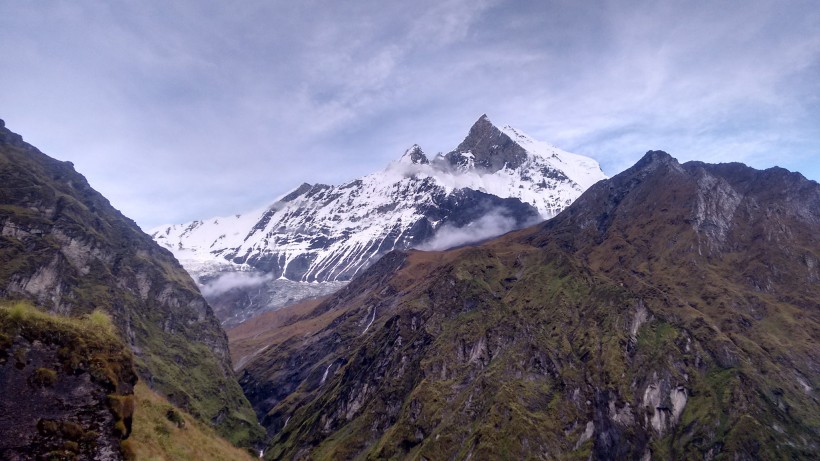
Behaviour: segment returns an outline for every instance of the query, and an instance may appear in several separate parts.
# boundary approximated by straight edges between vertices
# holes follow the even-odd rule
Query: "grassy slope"
[[[246,451],[236,447],[218,436],[214,430],[173,406],[161,396],[140,383],[135,388],[136,409],[134,415],[133,431],[129,440],[138,460],[152,461],[201,460],[227,461],[234,460],[250,460],[254,458]],[[179,416],[169,418],[169,411],[175,412]],[[184,421],[183,426],[176,422],[179,417]]]
[[[278,343],[281,338],[287,338],[296,334],[288,327],[295,324],[301,318],[307,315],[323,301],[328,298],[326,296],[291,305],[271,312],[266,312],[243,323],[227,331],[234,369],[238,370],[264,348]],[[317,319],[311,326],[303,324],[301,328],[311,327],[310,332],[325,326],[337,315],[332,313],[325,316],[326,320]]]
[[[656,374],[688,389],[689,399],[676,429],[652,440],[650,448],[657,457],[702,456],[715,446],[765,457],[808,457],[811,435],[818,429],[819,406],[799,385],[781,356],[746,356],[757,349],[749,340],[731,353],[743,359],[721,363],[721,348],[734,347],[723,331],[712,328],[718,320],[691,309],[676,309],[651,290],[632,292],[613,280],[592,276],[568,260],[550,265],[531,264],[541,255],[506,243],[490,250],[462,250],[446,271],[435,275],[438,284],[454,283],[445,291],[452,296],[430,299],[429,292],[442,292],[425,284],[409,288],[393,315],[371,326],[377,331],[365,341],[356,341],[348,362],[329,379],[325,391],[317,395],[315,380],[326,362],[316,367],[313,376],[270,412],[290,415],[290,423],[275,436],[269,456],[285,459],[302,452],[305,442],[318,444],[309,453],[317,459],[362,458],[439,458],[519,459],[545,452],[547,458],[586,459],[593,448],[593,440],[577,445],[587,421],[596,419],[584,402],[606,397],[618,408],[630,402],[638,420],[652,417],[656,409],[634,407]],[[337,403],[358,401],[363,406],[348,423],[325,425],[338,408],[344,413],[351,405]],[[631,340],[629,327],[639,303],[644,303],[652,317]],[[800,335],[787,341],[802,355],[813,343]],[[426,330],[412,331],[413,317],[421,318]],[[360,383],[378,386],[378,394],[368,394]],[[395,404],[401,407],[396,418],[384,418]],[[788,305],[768,304],[772,308],[789,312]],[[404,357],[412,362],[398,375]],[[581,392],[577,402],[571,397],[576,390]],[[419,355],[418,344],[424,344],[424,355]],[[637,430],[632,436],[648,437]],[[768,342],[770,335],[757,336]]]
[[[119,338],[109,316],[101,311],[95,311],[81,318],[71,318],[45,313],[26,302],[0,302],[0,363],[14,358],[20,373],[25,373],[32,354],[51,359],[34,373],[37,384],[45,388],[31,396],[20,389],[5,389],[0,399],[13,395],[25,395],[32,400],[8,402],[3,406],[17,409],[27,417],[13,423],[28,439],[27,455],[44,456],[49,459],[71,459],[96,454],[105,449],[98,444],[102,439],[108,448],[119,450],[119,438],[128,432],[128,426],[133,410],[133,386],[137,379],[133,366],[133,356]],[[52,389],[63,389],[67,386],[71,394],[86,395],[81,403]],[[110,411],[110,425],[97,428],[95,418],[104,421]],[[77,376],[88,376],[88,384],[79,384],[70,379]],[[41,412],[43,403],[53,406],[47,411]],[[61,439],[66,440],[61,449],[55,450]],[[31,345],[38,352],[31,352],[25,344]]]
[[[11,346],[15,336],[22,336],[28,341],[38,341],[54,344],[62,348],[60,358],[67,370],[88,368],[93,378],[110,386],[115,390],[123,386],[123,392],[130,392],[130,381],[136,381],[133,370],[133,356],[121,341],[109,316],[103,312],[98,310],[79,318],[67,317],[46,313],[36,308],[28,302],[16,302],[0,301],[0,341],[5,346]]]

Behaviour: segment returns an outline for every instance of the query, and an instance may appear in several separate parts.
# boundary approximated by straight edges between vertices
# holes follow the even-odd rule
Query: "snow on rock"
[[[569,153],[535,140],[512,127],[496,128],[485,115],[473,126],[464,142],[453,152],[429,160],[416,144],[383,170],[337,186],[304,184],[267,207],[240,214],[154,228],[150,233],[159,244],[170,250],[200,283],[228,271],[251,271],[266,277],[308,283],[349,280],[382,255],[392,250],[417,247],[432,239],[439,229],[465,229],[469,234],[472,224],[491,212],[505,220],[499,234],[554,216],[570,204],[588,187],[605,177],[596,160]]]

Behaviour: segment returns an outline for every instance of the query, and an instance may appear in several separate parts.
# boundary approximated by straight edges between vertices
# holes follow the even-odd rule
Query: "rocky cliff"
[[[202,420],[212,423],[223,434],[235,442],[246,444],[260,435],[254,416],[232,373],[225,334],[197,287],[170,252],[161,248],[132,221],[121,214],[78,173],[70,162],[60,162],[45,155],[10,131],[0,121],[0,298],[28,299],[45,310],[66,315],[81,315],[99,307],[109,313],[134,354],[139,375],[152,387]]]
[[[820,409],[815,391],[820,375],[817,348],[820,326],[818,263],[820,251],[820,185],[783,169],[755,170],[739,164],[714,165],[692,162],[681,165],[666,153],[650,151],[634,168],[593,186],[557,218],[486,243],[444,252],[392,252],[331,298],[312,308],[277,318],[279,333],[251,346],[244,336],[243,350],[253,351],[242,371],[241,384],[272,437],[265,457],[271,459],[695,459],[813,459],[819,451]]]
[[[22,303],[0,307],[0,451],[3,460],[71,459],[120,460],[128,452],[127,445],[122,446],[120,441],[128,438],[131,432],[134,407],[133,387],[137,380],[133,367],[132,355],[116,335],[108,318],[97,313],[85,319],[71,319],[48,315]]]

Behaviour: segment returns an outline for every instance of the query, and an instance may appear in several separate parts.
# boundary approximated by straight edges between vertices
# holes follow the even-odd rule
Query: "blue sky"
[[[383,167],[415,142],[430,154],[455,148],[483,112],[498,124],[509,124],[560,148],[595,158],[610,176],[629,166],[650,149],[663,149],[682,161],[744,162],[760,169],[778,165],[820,181],[820,11],[815,1],[621,1],[617,2],[450,0],[401,2],[273,1],[0,1],[0,42],[3,51],[0,78],[0,116],[11,129],[54,158],[69,160],[117,207],[146,229],[156,225],[236,213],[262,206],[303,182],[340,183]]]

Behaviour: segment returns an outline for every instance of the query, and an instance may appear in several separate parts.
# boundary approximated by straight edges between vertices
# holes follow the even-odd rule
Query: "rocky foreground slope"
[[[134,409],[133,392],[137,377],[134,371],[132,355],[115,333],[109,318],[100,312],[83,319],[54,316],[43,313],[24,303],[9,305],[0,304],[0,440],[0,455],[3,460],[70,459],[119,460],[128,450],[130,442],[121,442],[131,435]]]
[[[597,183],[557,218],[480,245],[444,252],[392,252],[329,299],[289,316],[277,315],[278,333],[253,345],[247,332],[238,336],[245,351],[256,350],[243,368],[241,384],[271,436],[266,459],[815,459],[820,451],[820,407],[818,403],[820,312],[820,185],[780,168],[759,171],[739,164],[679,163],[664,152],[649,152],[637,165],[609,180]]]
[[[154,389],[198,418],[216,427],[218,431],[236,443],[247,444],[261,436],[255,417],[232,372],[226,337],[211,309],[190,277],[168,251],[160,247],[132,221],[121,214],[78,173],[70,162],[60,162],[45,155],[7,129],[0,120],[0,299],[26,299],[44,310],[63,315],[78,316],[99,308],[110,314],[122,338],[132,351],[139,376]]]
[[[498,128],[484,115],[473,126],[464,141],[451,152],[428,159],[419,146],[413,146],[401,158],[383,170],[338,186],[304,184],[268,207],[248,213],[176,225],[161,226],[150,231],[156,241],[173,252],[191,274],[206,286],[204,290],[221,320],[231,326],[263,310],[335,290],[389,251],[417,247],[444,248],[488,238],[554,216],[596,181],[605,178],[596,161],[538,142],[510,127]],[[230,287],[243,287],[228,294]]]

